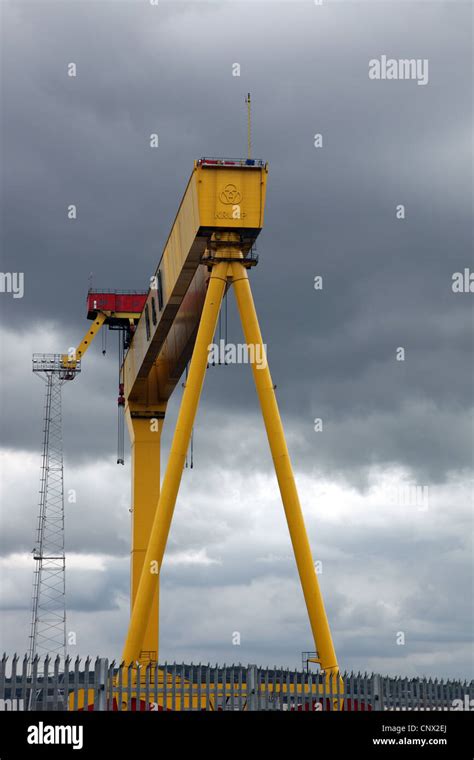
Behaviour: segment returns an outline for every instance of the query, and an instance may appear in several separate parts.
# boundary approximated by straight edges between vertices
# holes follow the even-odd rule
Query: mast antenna
[[[247,132],[248,154],[248,159],[252,158],[251,157],[251,102],[250,93],[248,93],[245,101],[247,105]]]

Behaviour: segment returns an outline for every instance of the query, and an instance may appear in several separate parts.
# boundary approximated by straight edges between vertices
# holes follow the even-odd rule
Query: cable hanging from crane
[[[119,394],[117,402],[118,406],[117,431],[117,464],[124,465],[124,409],[125,405],[124,386],[120,381],[120,370],[122,366],[124,355],[124,348],[126,336],[126,329],[122,327],[118,330],[119,344]]]
[[[228,301],[227,294],[228,296],[228,291],[226,291],[224,298],[224,325],[225,343],[227,346],[228,336]],[[226,358],[224,358],[224,363],[226,364],[228,363]]]
[[[214,337],[214,343],[216,343],[216,339],[217,337],[218,357],[217,361],[208,362],[208,366],[217,366],[226,365],[229,363],[226,358],[225,351],[228,341],[228,306],[227,291],[223,299],[223,309],[220,310],[218,318],[218,325],[216,329],[216,334]],[[222,355],[223,352],[223,360],[221,362]],[[224,315],[222,319],[222,311]],[[223,351],[221,349],[223,343]]]
[[[190,459],[189,468],[193,470],[193,461],[194,439],[194,426],[191,431],[190,442]],[[186,366],[185,375],[185,381],[184,386],[185,388],[188,377],[189,365],[189,361]],[[185,464],[185,468],[188,468],[188,454],[186,451]]]

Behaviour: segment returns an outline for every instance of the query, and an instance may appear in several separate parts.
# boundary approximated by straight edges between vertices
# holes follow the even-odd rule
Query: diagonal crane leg
[[[339,676],[339,669],[325,608],[314,565],[298,495],[270,372],[267,363],[261,334],[246,268],[243,263],[231,263],[233,284],[244,334],[247,345],[253,347],[255,356],[265,359],[260,364],[252,363],[252,370],[274,464],[300,579],[316,648],[321,667],[325,671],[327,681],[336,691],[337,685],[336,680]]]
[[[159,580],[159,575],[170,527],[195,417],[206,371],[210,345],[213,339],[230,265],[226,262],[220,262],[213,266],[185,387],[157,508],[155,514],[134,603],[122,657],[123,661],[128,664],[139,660],[148,622],[150,610]]]

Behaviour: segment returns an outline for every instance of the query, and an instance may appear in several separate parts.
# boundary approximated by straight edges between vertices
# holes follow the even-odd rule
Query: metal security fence
[[[201,664],[195,665],[176,664],[120,665],[102,658],[49,659],[9,657],[4,655],[0,661],[0,710],[31,710],[66,711],[85,710],[120,711],[203,710],[226,711],[320,711],[335,710],[356,711],[441,710],[445,711],[474,709],[474,681],[392,678],[374,674],[342,674],[342,682],[335,678],[329,681],[321,673],[274,668],[260,668],[255,665],[234,665],[221,667]]]

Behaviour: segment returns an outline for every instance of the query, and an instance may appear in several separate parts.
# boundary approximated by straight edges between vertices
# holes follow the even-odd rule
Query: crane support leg
[[[193,353],[170,451],[168,462],[143,564],[143,568],[135,598],[122,658],[125,663],[138,661],[141,653],[151,604],[158,585],[158,575],[162,562],[191,435],[208,361],[209,346],[212,342],[226,285],[229,263],[221,261],[213,267],[209,282]]]
[[[126,413],[131,445],[132,487],[132,534],[131,557],[131,612],[135,600],[142,570],[147,546],[160,493],[160,443],[165,407],[155,412],[155,415],[143,415],[127,404]],[[148,662],[157,663],[159,640],[159,580],[157,576],[153,599],[148,612],[148,621],[139,657],[140,662],[145,666]]]
[[[262,338],[246,269],[242,263],[231,263],[233,284],[244,334],[247,345],[253,347],[254,356],[262,357],[266,360],[259,363],[252,362],[252,370],[276,473],[298,570],[315,644],[321,667],[329,678],[338,677],[339,669],[330,629],[316,573],[300,504],[271,376],[265,356]],[[335,681],[332,688],[336,689]]]

